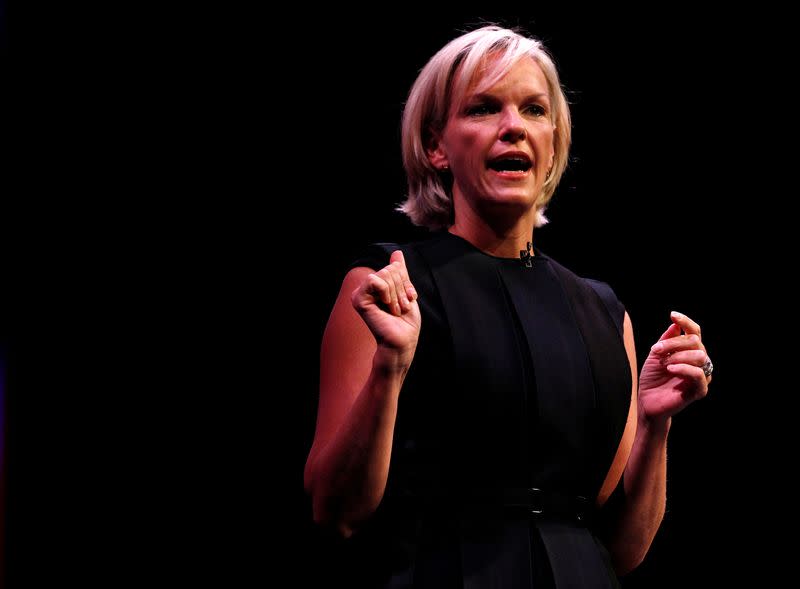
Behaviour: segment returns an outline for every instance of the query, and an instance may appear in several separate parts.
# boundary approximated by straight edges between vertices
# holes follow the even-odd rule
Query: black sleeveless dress
[[[339,570],[348,586],[476,589],[549,587],[604,588],[619,586],[595,527],[591,511],[581,512],[581,497],[592,506],[618,447],[630,406],[631,375],[622,340],[623,308],[607,284],[581,279],[537,250],[529,268],[519,259],[492,257],[461,238],[444,231],[427,240],[406,245],[376,244],[352,266],[384,267],[393,249],[403,249],[411,278],[419,294],[422,322],[419,344],[400,396],[387,489],[380,507],[368,523],[343,544]]]

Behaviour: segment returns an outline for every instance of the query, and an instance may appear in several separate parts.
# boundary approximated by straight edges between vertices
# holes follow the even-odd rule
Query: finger
[[[693,349],[691,350],[679,351],[666,355],[662,359],[663,365],[686,364],[699,367],[702,367],[706,361],[707,356],[704,350]]]
[[[404,282],[404,287],[407,295],[410,301],[414,301],[418,299],[418,294],[415,288],[410,280],[407,278]]]
[[[365,279],[351,294],[351,302],[354,308],[360,312],[364,311],[369,304],[378,303],[383,303],[387,308],[391,300],[386,282],[374,273],[370,273]]]
[[[392,287],[394,288],[396,296],[403,310],[406,311],[410,308],[410,301],[405,290],[404,281],[400,268],[401,266],[399,262],[393,262],[389,268],[393,283]]]
[[[382,269],[378,272],[378,276],[384,280],[386,284],[388,294],[390,299],[388,302],[384,300],[383,302],[387,304],[391,313],[399,316],[401,313],[400,305],[398,301],[397,293],[390,268],[387,266]]]
[[[377,301],[381,302],[388,307],[391,305],[391,297],[389,285],[384,278],[377,273],[373,273],[367,276],[367,282],[364,288],[365,292],[373,297]]]
[[[665,353],[664,346],[663,342],[668,341],[673,338],[680,334],[680,327],[673,323],[667,329],[660,337],[658,341],[651,347],[651,351],[657,354]]]
[[[390,256],[390,264],[395,262],[399,262],[405,270],[405,263],[403,251],[398,249],[392,252]]]
[[[397,290],[399,300],[404,304],[404,308],[408,308],[410,304],[410,297],[405,287],[405,283],[408,279],[408,274],[404,259],[404,255],[401,250],[396,250],[392,255],[390,259],[391,261],[390,265]]]
[[[672,364],[666,367],[666,369],[675,376],[684,378],[695,381],[697,384],[697,398],[703,397],[707,394],[708,388],[708,384],[705,376],[701,368],[685,364]]]
[[[701,330],[700,325],[684,314],[672,310],[670,317],[673,322],[681,327],[686,334],[695,334],[701,337]]]
[[[404,291],[409,301],[413,301],[417,299],[418,294],[410,279],[405,261],[403,252],[400,250],[395,250],[390,258],[391,263],[399,262],[399,270],[403,281]]]
[[[680,326],[674,323],[673,322],[661,336],[660,335],[659,341],[661,341],[675,337],[680,335]]]
[[[695,379],[705,381],[705,376],[701,368],[692,365],[680,363],[682,364],[671,364],[666,367],[670,372],[676,375],[684,376]]]
[[[699,336],[694,334],[689,335],[679,335],[658,342],[650,349],[654,352],[661,355],[672,354],[685,350],[704,350]]]

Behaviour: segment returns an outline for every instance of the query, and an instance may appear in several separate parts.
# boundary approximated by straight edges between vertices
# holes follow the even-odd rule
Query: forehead
[[[549,93],[548,82],[543,70],[535,59],[529,56],[524,56],[510,66],[498,58],[487,58],[481,66],[475,72],[467,87],[466,97],[480,93],[510,92],[531,93]]]

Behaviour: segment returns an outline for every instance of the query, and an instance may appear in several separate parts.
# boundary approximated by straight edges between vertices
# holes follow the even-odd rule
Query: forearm
[[[667,439],[671,421],[669,419],[657,424],[639,421],[634,442],[629,460],[624,472],[625,501],[621,508],[620,516],[609,541],[609,549],[618,573],[625,574],[637,567],[643,560],[652,542],[664,516],[666,501],[666,458]]]
[[[407,364],[390,355],[383,354],[378,349],[373,360],[371,373],[351,409],[345,421],[334,436],[317,453],[311,466],[308,488],[312,496],[314,518],[318,523],[335,525],[345,536],[349,536],[357,524],[371,515],[377,508],[383,496],[387,482],[399,393],[407,370]]]

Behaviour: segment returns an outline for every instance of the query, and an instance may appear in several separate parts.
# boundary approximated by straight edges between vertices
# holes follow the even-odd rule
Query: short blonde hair
[[[479,73],[486,75],[482,85],[487,88],[495,84],[522,58],[531,57],[538,63],[548,83],[552,121],[556,128],[554,139],[554,162],[537,201],[537,227],[547,223],[544,210],[554,192],[567,165],[571,136],[571,125],[569,108],[554,62],[540,41],[526,37],[512,30],[490,25],[464,34],[451,41],[434,55],[421,71],[410,91],[403,114],[402,125],[402,152],[409,190],[406,200],[397,208],[410,218],[413,223],[434,230],[449,227],[454,221],[450,174],[440,172],[430,163],[426,149],[433,134],[443,131],[451,106],[460,106],[474,77]],[[491,72],[481,71],[491,53],[492,59]]]

